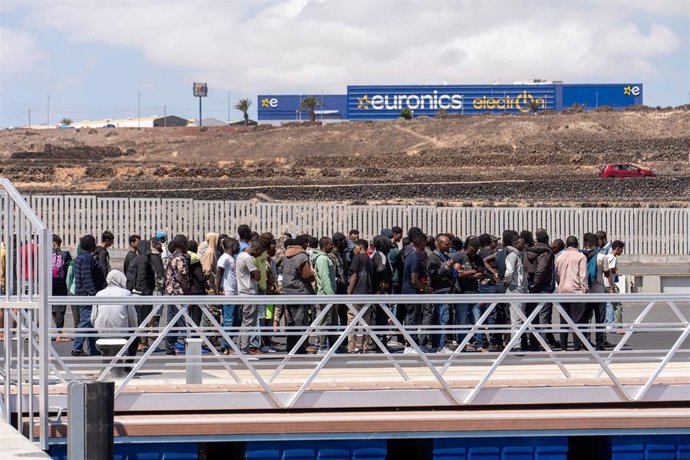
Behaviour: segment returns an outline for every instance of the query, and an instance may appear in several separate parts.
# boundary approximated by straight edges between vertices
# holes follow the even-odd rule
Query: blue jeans
[[[171,352],[175,352],[175,345],[178,339],[177,335],[171,335],[174,333],[168,332],[165,339],[166,343],[166,351]],[[167,318],[168,324],[179,311],[179,307],[176,305],[168,305],[167,312]],[[183,317],[179,317],[173,327],[185,327],[185,322]]]
[[[99,353],[95,346],[96,338],[95,336],[77,336],[74,341],[72,349],[82,351],[84,342],[86,341],[87,347],[87,351],[89,355],[97,355]],[[92,305],[83,305],[79,307],[79,322],[77,326],[78,329],[91,329],[93,326],[90,320],[92,309]]]
[[[463,325],[471,325],[470,313],[475,305],[473,304],[455,304],[455,311],[456,315],[455,318],[456,325],[460,326]],[[465,339],[466,333],[464,332],[458,332],[456,341],[460,343]]]
[[[433,323],[441,326],[445,326],[449,324],[450,318],[450,304],[436,304],[434,310],[434,318]],[[432,340],[432,346],[438,350],[443,348],[445,344],[446,333],[445,332],[445,328],[441,327],[437,332],[437,333],[433,335]]]
[[[223,328],[236,327],[238,323],[238,309],[236,305],[222,305],[222,324]],[[221,345],[223,349],[230,349],[229,345],[225,339],[226,338],[222,338]],[[230,337],[232,333],[225,331]]]
[[[490,340],[492,344],[497,344],[494,334],[488,333],[489,338],[487,341],[487,334],[478,331],[475,335],[475,347],[487,348]],[[475,304],[472,309],[473,323],[476,324],[486,309],[490,304],[486,303],[484,304]],[[492,294],[496,293],[496,285],[479,285],[479,293],[484,294]],[[491,326],[496,323],[497,305],[485,320],[483,324],[486,325]]]

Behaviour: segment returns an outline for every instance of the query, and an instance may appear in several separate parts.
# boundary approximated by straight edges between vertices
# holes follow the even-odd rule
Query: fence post
[[[198,338],[188,338],[185,345],[186,383],[188,384],[202,384],[202,339]]]
[[[114,382],[71,382],[68,386],[68,459],[73,460],[109,460],[113,458],[114,401]]]

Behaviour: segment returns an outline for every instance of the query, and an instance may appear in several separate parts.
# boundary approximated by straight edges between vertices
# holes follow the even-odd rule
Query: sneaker
[[[268,346],[262,346],[259,350],[263,353],[275,353],[277,350],[275,348]]]
[[[71,349],[71,355],[74,356],[84,356],[86,353],[82,350],[77,349],[73,349],[72,351]]]
[[[489,350],[483,347],[479,347],[475,349],[477,350],[475,351],[484,353],[489,352]]]
[[[247,353],[250,355],[262,355],[264,354],[260,349],[256,348],[250,348],[249,352]]]
[[[328,353],[329,349],[327,348],[319,348],[316,354],[319,355],[326,355]]]
[[[417,354],[417,351],[411,347],[405,347],[403,354]]]
[[[393,347],[401,347],[403,346],[399,341],[395,340],[389,340],[387,343],[388,346]]]
[[[363,351],[359,348],[355,348],[353,349],[349,349],[348,348],[347,353],[352,354],[358,354],[362,352]]]
[[[441,349],[438,350],[437,353],[446,354],[452,354],[457,348],[457,344],[455,348],[451,348],[449,345],[447,345]]]
[[[179,355],[180,354],[184,354],[186,350],[185,346],[181,343],[180,342],[176,342],[175,344],[175,348]]]

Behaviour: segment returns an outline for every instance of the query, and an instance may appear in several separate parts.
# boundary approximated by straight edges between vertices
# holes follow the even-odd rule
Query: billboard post
[[[194,96],[199,98],[199,126],[202,127],[202,98],[207,96],[208,88],[207,83],[195,82],[193,85],[193,90]]]

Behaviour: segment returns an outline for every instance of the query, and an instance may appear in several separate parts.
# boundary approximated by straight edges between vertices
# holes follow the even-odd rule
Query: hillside
[[[493,206],[687,206],[690,201],[690,110],[685,107],[671,110],[635,110],[525,116],[475,116],[383,122],[354,122],[326,125],[261,126],[253,128],[154,128],[144,129],[14,130],[0,132],[0,175],[12,179],[21,191],[35,193],[91,193],[127,196],[190,197],[208,199],[251,199],[325,201]],[[659,177],[651,179],[597,179],[598,164],[618,161],[638,163],[656,170]]]

